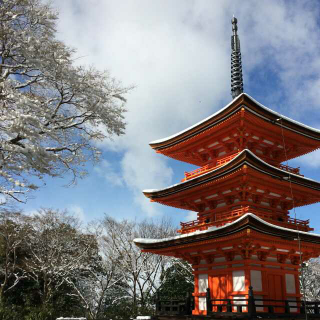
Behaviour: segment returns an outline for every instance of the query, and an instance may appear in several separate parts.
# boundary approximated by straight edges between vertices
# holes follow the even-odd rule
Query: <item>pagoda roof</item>
[[[251,213],[247,213],[236,220],[232,222],[219,227],[210,227],[206,230],[193,232],[161,239],[156,239],[138,238],[134,239],[134,242],[137,246],[146,251],[150,251],[155,252],[162,249],[179,247],[189,245],[193,243],[211,240],[228,236],[249,228],[254,231],[271,236],[276,236],[286,240],[292,241],[299,237],[301,241],[316,244],[320,244],[320,235],[291,229],[278,226],[267,222]]]
[[[163,204],[170,205],[179,208],[184,208],[183,205],[179,205],[177,195],[191,191],[199,190],[205,186],[208,189],[209,184],[227,177],[230,179],[231,175],[238,173],[246,167],[247,169],[251,169],[259,175],[259,177],[263,176],[275,179],[276,185],[280,186],[281,185],[289,189],[291,179],[291,184],[293,188],[299,188],[302,193],[308,191],[308,193],[311,198],[305,202],[296,203],[297,206],[313,203],[320,201],[320,182],[283,170],[271,165],[257,157],[254,153],[247,149],[245,149],[227,163],[208,172],[180,183],[161,189],[149,189],[143,190],[144,195],[153,201],[159,202]],[[240,184],[239,180],[236,184]]]
[[[206,137],[210,133],[212,135],[212,128],[223,123],[238,113],[243,109],[259,120],[258,126],[264,123],[272,124],[275,131],[278,134],[283,130],[290,133],[291,140],[297,140],[300,136],[300,141],[296,143],[302,146],[300,149],[288,155],[290,159],[312,151],[320,147],[320,130],[311,127],[289,118],[264,106],[246,93],[242,93],[223,108],[205,119],[182,131],[168,137],[150,142],[150,146],[158,152],[173,158],[198,165],[202,162],[196,159],[188,159],[184,156],[178,154],[183,151],[180,146],[184,145],[186,150],[188,143],[194,147],[196,138],[198,140]],[[219,130],[214,132],[218,134]],[[286,160],[281,158],[281,161]]]

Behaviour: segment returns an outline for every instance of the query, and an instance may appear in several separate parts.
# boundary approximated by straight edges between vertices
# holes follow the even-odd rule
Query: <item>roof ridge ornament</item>
[[[232,21],[231,19],[232,24],[232,28],[233,34],[231,37],[231,47],[232,51],[231,56],[231,94],[233,99],[235,98],[242,93],[243,93],[243,85],[242,68],[241,57],[240,46],[240,42],[239,38],[237,34],[238,27],[237,26],[237,19],[233,16]]]

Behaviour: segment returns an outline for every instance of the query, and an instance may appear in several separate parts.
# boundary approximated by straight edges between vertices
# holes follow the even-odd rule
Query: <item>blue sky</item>
[[[77,49],[77,63],[109,70],[112,76],[122,81],[125,86],[136,85],[128,96],[126,120],[128,124],[126,135],[105,141],[99,145],[103,152],[102,162],[98,164],[87,164],[89,175],[74,186],[66,188],[67,179],[46,179],[46,186],[33,193],[33,197],[22,207],[27,213],[42,207],[68,209],[86,222],[101,217],[106,213],[116,218],[137,219],[171,217],[174,223],[192,218],[192,214],[178,209],[168,208],[150,202],[141,194],[143,189],[165,187],[182,180],[184,171],[193,170],[193,166],[174,161],[157,154],[149,147],[148,142],[171,135],[205,118],[230,102],[230,50],[231,20],[233,14],[237,17],[241,44],[244,78],[244,91],[266,106],[287,116],[316,128],[320,128],[320,38],[319,27],[320,1],[246,1],[137,0],[132,1],[90,0],[52,0],[53,7],[60,11],[60,18],[57,22],[58,37],[68,45]],[[300,166],[303,175],[320,181],[320,151],[290,162],[292,166]],[[297,209],[297,218],[310,219],[315,231],[320,233],[320,204]]]

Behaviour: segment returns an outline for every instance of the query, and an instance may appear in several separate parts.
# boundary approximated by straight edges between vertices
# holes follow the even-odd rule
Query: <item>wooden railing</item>
[[[185,178],[180,181],[183,181],[188,180],[195,177],[203,174],[210,171],[215,169],[225,164],[230,161],[240,153],[236,153],[229,156],[220,159],[215,162],[210,163],[204,166],[189,172],[185,172]]]
[[[304,176],[300,174],[300,168],[298,167],[299,168],[294,168],[287,165],[280,164],[279,166],[278,164],[279,169],[284,170],[288,172],[302,176]]]
[[[305,318],[306,313],[311,317],[319,319],[320,301],[308,301],[284,300],[280,300],[260,298],[254,298],[253,289],[250,285],[249,290],[248,299],[211,299],[209,287],[207,290],[206,297],[207,315],[227,314],[234,315],[246,313],[248,319],[265,318],[277,318],[279,317],[288,319],[295,318]]]
[[[156,300],[156,314],[159,315],[191,315],[194,308],[194,298],[191,293],[188,293],[185,298],[181,297],[167,298],[169,297],[160,297],[157,293]]]
[[[306,312],[308,318],[313,318],[320,319],[320,301],[309,301],[285,300],[281,300],[261,298],[256,298],[254,295],[252,286],[249,286],[248,298],[238,299],[212,299],[211,296],[210,289],[208,288],[205,295],[206,303],[207,316],[213,316],[214,319],[221,319],[225,318],[232,319],[261,319],[265,318],[270,319],[297,319],[306,318]],[[185,298],[164,298],[157,295],[156,298],[156,315],[163,316],[191,315],[195,305],[194,298],[189,292]],[[212,319],[211,317],[207,319]]]
[[[234,158],[240,153],[238,152],[223,158],[222,158],[216,161],[217,162],[212,162],[206,165],[189,172],[184,172],[185,178],[181,180],[182,182],[196,177],[210,171],[214,170],[230,161]],[[303,176],[300,172],[300,168],[294,168],[287,165],[280,164],[276,166],[280,169],[288,172],[302,176]]]
[[[218,219],[213,221],[212,222],[210,216],[187,222],[180,222],[181,228],[178,232],[183,234],[192,232],[198,230],[206,230],[212,226],[218,227],[222,226],[227,223],[233,222],[241,216],[249,212],[254,214],[263,219],[276,225],[284,227],[293,229],[297,229],[301,231],[309,231],[314,230],[309,227],[309,220],[305,220],[295,219],[288,217],[284,217],[285,221],[280,221],[275,218],[275,214],[273,213],[264,212],[253,209],[248,206],[242,208],[236,209],[228,212],[222,213],[217,213]]]

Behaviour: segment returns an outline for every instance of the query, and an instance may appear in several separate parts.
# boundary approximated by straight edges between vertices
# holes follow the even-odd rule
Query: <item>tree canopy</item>
[[[54,320],[59,317],[76,316],[85,316],[89,319],[127,319],[142,314],[152,314],[155,305],[154,300],[156,293],[161,287],[163,295],[175,276],[179,277],[181,291],[185,289],[183,277],[185,274],[187,279],[192,279],[191,266],[178,267],[178,261],[172,262],[170,258],[141,252],[133,243],[133,238],[152,235],[158,237],[170,236],[175,231],[168,222],[153,223],[152,221],[130,222],[126,220],[116,221],[107,216],[86,229],[81,226],[78,220],[67,213],[49,209],[42,209],[30,216],[18,212],[0,211],[0,319],[21,320]]]
[[[56,177],[70,171],[73,181],[85,173],[82,165],[87,161],[98,160],[100,153],[93,142],[110,136],[123,134],[125,129],[124,113],[125,95],[130,88],[124,87],[107,72],[75,65],[75,51],[55,38],[56,28],[55,23],[58,16],[50,7],[39,0],[0,0],[0,7],[0,193],[6,201],[10,198],[24,202],[28,191],[37,187],[44,176]]]

